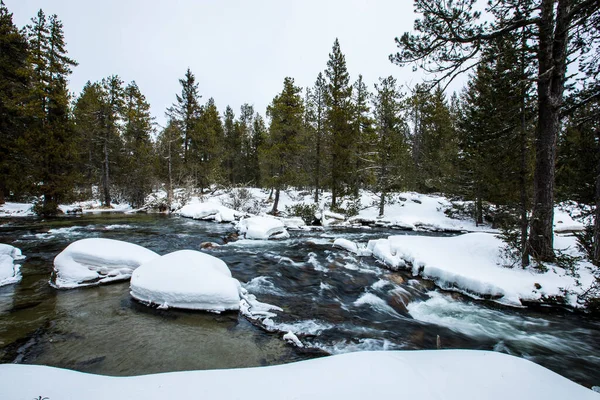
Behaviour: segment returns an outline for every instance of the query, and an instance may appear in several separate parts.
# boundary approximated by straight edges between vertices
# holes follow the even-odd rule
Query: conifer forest
[[[94,199],[102,212],[126,203],[131,213],[155,213],[235,224],[234,233],[219,231],[196,243],[177,217],[154,222],[166,240],[119,236],[147,249],[118,250],[134,258],[124,264],[142,267],[109,272],[100,263],[90,248],[60,239],[61,252],[47,268],[50,288],[63,290],[130,279],[133,300],[159,309],[184,308],[221,312],[235,310],[253,326],[279,335],[299,353],[261,356],[261,366],[349,351],[443,348],[489,350],[527,358],[598,392],[598,346],[592,339],[581,345],[587,353],[571,359],[567,344],[559,350],[526,346],[525,321],[511,332],[481,340],[496,328],[494,336],[529,311],[533,326],[546,307],[572,313],[573,326],[599,333],[596,317],[600,311],[600,2],[596,0],[414,0],[415,26],[397,26],[389,54],[382,54],[399,72],[367,83],[361,72],[348,67],[343,37],[334,40],[310,86],[301,86],[293,75],[284,78],[266,109],[258,109],[251,97],[239,108],[217,106],[219,100],[201,86],[204,71],[180,65],[179,87],[159,124],[141,85],[122,79],[117,71],[98,80],[90,79],[77,94],[68,85],[79,62],[69,54],[69,39],[59,15],[52,14],[52,3],[43,6],[25,26],[16,26],[11,9],[0,0],[0,209],[30,203],[32,224],[51,224],[27,237],[0,236],[29,255],[34,251],[21,241],[45,234],[56,241],[58,222],[64,213],[86,213],[77,204]],[[161,279],[145,277],[147,261],[163,253],[164,264],[174,265],[210,254],[225,259],[229,282],[213,284],[222,290],[209,301],[206,292],[177,299],[152,292]],[[34,362],[109,375],[162,372],[198,367],[194,364],[163,370],[86,369],[88,364],[38,360]],[[403,331],[409,345],[392,332],[410,328],[378,323],[404,317],[449,330]],[[557,385],[542,398],[596,398],[591,390]],[[478,304],[484,304],[483,325],[506,319],[482,333],[461,326],[479,313]],[[332,387],[346,399],[368,394],[333,379]],[[12,362],[12,339],[4,339],[0,322],[0,362]],[[313,306],[281,300],[282,293],[312,297]],[[502,390],[488,397],[469,392],[449,398],[513,398]],[[255,366],[260,362],[236,363],[225,358],[209,368]],[[246,254],[253,239],[277,243]],[[387,317],[348,313],[365,305]],[[309,269],[320,277],[282,270],[286,266]],[[409,82],[400,72],[408,68],[423,74]],[[454,364],[478,365],[476,360],[461,354]],[[433,307],[455,307],[445,315],[432,317]],[[371,361],[347,356],[349,369]],[[492,379],[503,364],[498,359],[485,379]],[[560,371],[561,362],[580,366],[567,373]],[[63,253],[80,269],[60,264]],[[351,319],[364,328],[360,332],[344,325]],[[401,368],[378,358],[378,367]],[[79,242],[105,237],[98,231]],[[177,399],[187,396],[185,390],[169,394]],[[172,231],[183,235],[180,243],[170,237]],[[124,229],[122,220],[105,229]],[[280,272],[265,272],[272,263]],[[453,380],[433,376],[433,381]]]

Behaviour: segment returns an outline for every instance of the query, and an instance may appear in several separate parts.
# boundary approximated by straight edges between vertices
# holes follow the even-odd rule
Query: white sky
[[[165,123],[164,110],[175,101],[175,94],[180,92],[179,80],[189,66],[197,78],[202,103],[213,97],[221,113],[229,104],[238,116],[241,104],[247,102],[263,115],[272,98],[282,89],[284,77],[291,76],[300,87],[312,86],[318,73],[324,70],[335,38],[339,38],[352,82],[361,74],[371,89],[379,77],[393,75],[401,83],[416,84],[422,79],[409,68],[402,69],[388,61],[389,54],[396,52],[394,38],[413,28],[412,0],[349,0],[345,1],[237,0],[169,0],[165,1],[143,0],[4,0],[17,26],[22,28],[41,7],[47,15],[56,14],[63,23],[69,55],[79,62],[70,79],[70,89],[78,95],[87,80],[95,81],[116,73],[126,82],[135,80],[151,105],[153,114],[160,125]],[[450,88],[458,89],[458,83]]]

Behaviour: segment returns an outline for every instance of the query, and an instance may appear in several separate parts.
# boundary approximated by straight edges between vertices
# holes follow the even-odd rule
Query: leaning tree
[[[390,56],[391,61],[401,66],[412,65],[435,75],[433,85],[443,81],[448,82],[458,75],[476,66],[481,53],[491,41],[525,29],[533,32],[528,47],[532,53],[532,62],[538,68],[534,80],[537,86],[537,127],[535,145],[534,196],[529,241],[530,253],[541,261],[550,261],[554,259],[553,236],[554,181],[557,137],[560,129],[561,116],[564,112],[563,100],[567,79],[567,67],[573,60],[585,58],[584,54],[590,38],[597,29],[593,21],[597,21],[600,10],[600,2],[596,0],[491,0],[486,2],[474,0],[415,0],[414,5],[416,13],[422,16],[414,22],[415,33],[406,33],[395,39],[400,51]]]

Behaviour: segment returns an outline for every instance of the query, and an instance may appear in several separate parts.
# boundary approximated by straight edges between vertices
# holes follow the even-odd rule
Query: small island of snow
[[[14,262],[26,258],[21,254],[21,250],[13,246],[5,244],[0,244],[0,286],[17,283],[21,280],[20,265]]]
[[[98,285],[109,282],[129,279],[132,273],[138,266],[160,256],[156,253],[139,245],[122,241],[103,238],[87,238],[72,243],[54,258],[54,271],[50,283],[54,288],[67,289]]]
[[[190,250],[180,250],[152,260],[140,266],[133,274],[131,280],[131,296],[137,300],[147,304],[157,305],[162,308],[178,308],[219,312],[229,310],[240,310],[240,284],[236,279],[232,278],[231,273],[225,262],[215,257],[201,252]]]

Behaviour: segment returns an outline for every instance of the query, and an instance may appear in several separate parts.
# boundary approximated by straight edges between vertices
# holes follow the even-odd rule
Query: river
[[[0,220],[0,241],[20,248],[26,257],[21,268],[23,279],[20,284],[0,287],[0,361],[48,365],[101,374],[123,376],[183,370],[246,367],[286,363],[332,353],[363,350],[435,349],[438,338],[442,348],[457,348],[495,350],[526,358],[586,386],[600,385],[600,320],[557,309],[517,309],[504,307],[492,302],[476,301],[459,294],[439,291],[429,282],[414,278],[407,272],[390,272],[370,257],[359,258],[331,245],[338,236],[362,242],[395,234],[419,234],[382,229],[324,229],[308,231],[291,231],[290,239],[279,241],[259,241],[241,240],[225,244],[225,238],[234,231],[232,226],[163,215],[88,214],[45,220],[33,218],[6,219]],[[215,242],[223,245],[206,251],[226,262],[237,279],[261,301],[276,305],[283,309],[269,326],[273,333],[233,312],[220,314],[152,309],[129,298],[128,282],[71,290],[56,290],[48,285],[54,257],[72,241],[88,237],[104,237],[132,242],[162,254],[182,249],[199,249],[202,242]],[[300,350],[284,342],[281,331],[293,330],[308,347]]]

